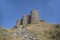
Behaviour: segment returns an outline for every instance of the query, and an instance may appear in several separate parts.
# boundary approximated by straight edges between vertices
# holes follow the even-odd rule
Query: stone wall
[[[17,27],[21,25],[21,20],[17,20],[16,25]]]
[[[29,16],[27,15],[25,15],[23,16],[22,25],[24,25],[28,24],[29,18]]]

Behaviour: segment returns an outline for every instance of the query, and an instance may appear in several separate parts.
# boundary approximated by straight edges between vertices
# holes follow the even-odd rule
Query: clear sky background
[[[0,26],[3,26],[5,28],[11,28],[16,24],[16,20],[17,20],[21,19],[24,14],[28,14],[29,15],[31,10],[33,9],[37,9],[39,11],[40,19],[42,19],[50,23],[60,23],[60,0],[0,0]]]

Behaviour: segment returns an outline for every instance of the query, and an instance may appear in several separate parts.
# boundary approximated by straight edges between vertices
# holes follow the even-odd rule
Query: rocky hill
[[[24,15],[21,20],[17,20],[16,26],[15,26],[11,29],[7,29],[9,30],[2,29],[0,30],[4,30],[6,31],[3,31],[1,34],[1,31],[0,32],[1,35],[2,33],[2,36],[0,35],[0,40],[60,40],[60,24],[51,24],[46,22],[46,21],[39,19],[39,15],[38,11],[34,10],[32,10],[30,15]]]

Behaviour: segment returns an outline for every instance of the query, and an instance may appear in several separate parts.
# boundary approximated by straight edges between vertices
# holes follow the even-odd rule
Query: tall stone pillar
[[[32,10],[31,13],[30,17],[31,15],[31,23],[35,23],[39,21],[39,14],[37,10]]]
[[[24,25],[28,24],[29,18],[29,16],[27,15],[25,15],[23,16],[22,25]]]

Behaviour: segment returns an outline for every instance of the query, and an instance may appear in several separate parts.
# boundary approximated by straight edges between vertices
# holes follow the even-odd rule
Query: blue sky
[[[50,23],[60,23],[60,0],[0,0],[0,26],[3,26],[5,28],[11,28],[16,24],[16,20],[17,20],[21,19],[24,14],[28,14],[29,15],[31,10],[33,9],[37,9],[39,11],[40,19],[42,19]]]

